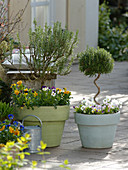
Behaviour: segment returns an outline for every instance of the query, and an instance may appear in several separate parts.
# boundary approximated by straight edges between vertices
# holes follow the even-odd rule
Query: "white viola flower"
[[[102,106],[100,105],[99,106],[98,104],[97,109],[99,113],[102,109]]]
[[[52,92],[51,94],[53,97],[56,96],[56,93]]]
[[[104,107],[103,105],[101,109],[104,110],[105,110],[106,106],[104,104]]]
[[[122,103],[123,102],[119,101],[119,107],[122,108]]]
[[[91,102],[89,105],[89,108],[92,108],[93,104]]]
[[[110,96],[106,96],[106,101],[109,102],[111,101],[111,97]]]
[[[106,104],[107,102],[107,100],[105,98],[103,101],[103,104]]]
[[[96,107],[92,107],[92,110],[93,112],[97,110],[97,108]]]
[[[115,105],[113,106],[118,107],[119,103],[117,100],[113,99],[111,103],[111,105]]]
[[[86,98],[83,98],[82,102],[81,100],[81,104],[87,105],[86,104],[90,101]]]
[[[85,106],[81,106],[81,110],[84,111],[85,110]]]
[[[46,87],[42,88],[43,91],[47,91],[48,89],[48,87]]]
[[[83,113],[86,113],[86,110],[84,108]]]
[[[108,104],[108,108],[111,109],[112,108],[112,104]],[[113,104],[113,106],[114,106],[114,105]]]
[[[86,100],[82,100],[81,103],[81,104],[85,104],[86,102]]]
[[[113,109],[115,109],[115,105],[112,104],[111,107]]]

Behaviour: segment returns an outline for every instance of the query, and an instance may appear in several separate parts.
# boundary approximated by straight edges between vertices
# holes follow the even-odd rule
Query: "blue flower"
[[[101,11],[103,12],[105,10],[104,7],[101,7]]]
[[[8,117],[9,119],[13,119],[14,117],[14,115],[13,114],[9,114]]]
[[[4,121],[1,123],[5,123],[5,121]]]
[[[22,125],[20,125],[20,130],[23,131],[24,130],[24,126]]]
[[[18,122],[16,121],[13,122],[14,126],[18,126]]]
[[[10,127],[10,123],[9,125],[6,125],[6,128]]]

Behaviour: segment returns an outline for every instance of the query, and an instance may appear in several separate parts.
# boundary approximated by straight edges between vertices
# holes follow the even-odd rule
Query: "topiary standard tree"
[[[96,95],[94,96],[94,100],[96,104],[100,104],[96,101],[96,97],[99,95],[100,91],[100,87],[96,84],[96,82],[100,77],[101,74],[105,74],[110,73],[113,69],[114,61],[110,53],[105,50],[106,49],[100,48],[97,49],[92,47],[91,48],[87,48],[87,50],[78,54],[79,62],[79,68],[81,72],[85,72],[83,73],[87,76],[93,77],[91,76],[97,76],[94,81],[94,83],[98,89],[98,91]]]

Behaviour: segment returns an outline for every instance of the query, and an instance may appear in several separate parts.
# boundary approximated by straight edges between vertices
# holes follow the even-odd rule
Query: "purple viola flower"
[[[51,90],[55,93],[57,91],[55,90]]]
[[[75,109],[75,106],[72,107]]]
[[[42,86],[41,88],[44,89],[42,88],[46,88],[46,86]]]
[[[14,115],[13,114],[9,114],[8,117],[9,119],[13,119],[14,117]]]
[[[56,89],[54,86],[50,89]]]

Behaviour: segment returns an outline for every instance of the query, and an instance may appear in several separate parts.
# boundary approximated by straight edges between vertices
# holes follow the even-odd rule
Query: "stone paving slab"
[[[84,97],[93,97],[97,90],[93,84],[94,78],[89,78],[84,76],[78,69],[78,64],[72,65],[72,72],[68,75],[63,77],[59,76],[56,81],[56,87],[62,88],[65,87],[72,92],[73,99],[71,99],[70,118],[66,122],[62,139],[60,147],[51,148],[47,148],[46,151],[49,151],[51,154],[46,157],[47,162],[45,167],[42,168],[41,159],[41,155],[32,154],[29,158],[29,160],[38,160],[39,162],[38,168],[35,170],[45,169],[59,170],[63,169],[58,166],[62,164],[65,159],[69,159],[69,167],[73,170],[124,170],[122,169],[128,170],[128,62],[115,62],[114,70],[111,74],[105,75],[101,75],[101,77],[98,81],[98,84],[101,88],[101,93],[99,97],[100,102],[106,95],[110,95],[113,98],[120,99],[123,103],[123,107],[121,111],[121,115],[120,122],[118,126],[113,147],[109,149],[86,149],[81,147],[81,144],[77,126],[74,120],[73,105],[77,105],[80,100]],[[27,170],[32,169],[29,167],[25,167],[21,169]]]

